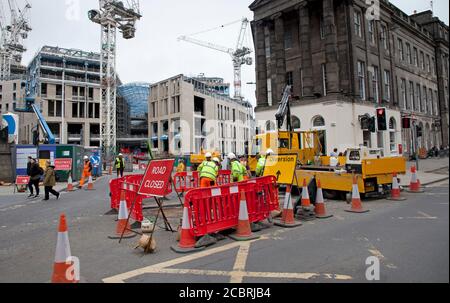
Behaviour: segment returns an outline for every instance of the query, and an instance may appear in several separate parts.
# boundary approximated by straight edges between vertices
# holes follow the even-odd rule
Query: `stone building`
[[[386,155],[402,152],[411,153],[415,151],[415,137],[412,129],[402,129],[402,117],[412,117],[415,124],[424,126],[424,136],[418,140],[418,146],[428,148],[448,142],[448,134],[442,131],[441,110],[447,103],[439,82],[438,68],[441,61],[436,54],[437,41],[430,30],[387,1],[373,1],[373,5],[367,5],[365,1],[355,0],[258,0],[249,5],[254,14],[252,25],[256,54],[257,100],[256,116],[259,131],[273,130],[275,126],[275,115],[284,87],[288,84],[292,85],[295,97],[291,105],[294,128],[302,130],[314,129],[321,131],[325,154],[336,148],[342,151],[347,147],[363,145],[383,149]],[[387,108],[388,130],[372,133],[361,125],[362,116],[376,116],[376,108]],[[448,46],[448,27],[444,25],[442,43]]]

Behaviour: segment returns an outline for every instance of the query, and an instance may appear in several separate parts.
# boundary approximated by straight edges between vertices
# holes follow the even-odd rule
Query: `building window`
[[[355,35],[358,37],[362,38],[362,30],[361,26],[362,22],[361,23],[362,17],[360,12],[355,12],[354,15],[354,19]]]
[[[435,77],[436,73],[436,62],[434,57],[432,57],[432,68],[431,66],[432,70],[432,73]]]
[[[421,94],[421,88],[420,84],[416,84],[416,98],[415,111],[420,111],[420,104],[422,99]]]
[[[271,106],[272,106],[273,102],[272,97],[272,83],[271,78],[268,78],[267,81],[267,97],[268,105]]]
[[[407,105],[406,106],[407,102],[406,81],[405,79],[401,79],[401,86],[400,84],[401,92],[401,107],[402,109],[406,109]]]
[[[398,43],[399,59],[400,61],[404,61],[405,57],[404,59],[404,52],[403,43],[402,39],[398,39]]]
[[[94,104],[95,110],[95,117],[97,120],[100,116],[100,103],[96,103]]]
[[[410,105],[410,106],[407,107],[408,110],[414,110],[415,106],[415,95],[414,84],[411,80],[409,83]]]
[[[372,78],[373,94],[374,101],[377,103],[379,103],[379,70],[377,66],[373,66]]]
[[[62,117],[62,101],[56,101],[56,117]]]
[[[54,117],[55,115],[55,106],[54,108],[55,102],[53,100],[49,100],[47,105],[48,107],[48,116],[50,117]]]
[[[322,82],[323,96],[327,96],[327,77],[326,68],[326,64],[322,64],[321,67],[322,78]]]
[[[366,98],[365,78],[365,63],[361,61],[358,61],[357,64],[358,75],[359,87],[359,96],[361,100],[365,100]]]
[[[391,152],[395,152],[397,150],[396,137],[396,122],[394,118],[391,118],[389,122],[389,127],[390,145],[390,150]]]
[[[313,118],[313,128],[325,127],[325,121],[323,117],[321,116],[317,116]]]
[[[427,72],[430,73],[431,73],[431,60],[430,55],[427,54],[426,57],[426,61],[427,59],[426,64]]]
[[[285,49],[289,49],[292,48],[292,43],[293,45],[292,38],[292,31],[288,30],[290,31],[286,31],[284,35],[284,45]]]
[[[434,104],[433,95],[432,89],[429,89],[428,98],[429,96],[428,109],[428,113],[432,115],[434,114],[434,110],[433,108]]]
[[[387,70],[385,70],[384,73],[384,100],[386,101],[390,101],[391,97],[391,76],[389,71]]]
[[[417,68],[419,66],[418,61],[418,51],[416,47],[413,48],[413,54],[414,64]]]
[[[423,112],[427,112],[427,103],[428,99],[427,95],[428,95],[427,91],[427,87],[425,86],[423,86],[423,99],[421,107],[421,111]]]
[[[425,70],[425,59],[424,52],[422,51],[420,51],[420,62],[421,66],[420,64],[422,70]]]
[[[406,43],[406,51],[407,61],[409,64],[413,64],[412,57],[411,49],[411,45],[408,43]]]
[[[373,44],[375,44],[376,39],[375,38],[375,24],[374,20],[370,20],[368,23],[368,29],[370,42]]]
[[[434,93],[434,110],[435,110],[434,114],[437,116],[439,116],[440,110],[438,104],[438,93],[436,90]]]
[[[380,39],[382,43],[384,49],[387,50],[388,50],[388,40],[387,29],[386,25],[381,25],[381,32]]]

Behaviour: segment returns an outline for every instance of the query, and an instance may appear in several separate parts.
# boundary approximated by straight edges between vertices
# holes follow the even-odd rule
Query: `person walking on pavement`
[[[272,155],[274,153],[272,149],[268,149],[265,153],[263,151],[257,163],[256,170],[256,176],[258,177],[262,177],[264,173],[264,169],[266,164],[266,157]]]
[[[233,182],[240,182],[244,180],[242,165],[239,161],[234,153],[230,153],[228,156],[229,160],[230,159],[232,175]]]
[[[48,201],[49,199],[49,195],[50,193],[54,195],[58,200],[60,197],[60,193],[59,193],[52,188],[56,185],[56,180],[54,168],[55,168],[51,163],[50,161],[46,161],[46,165],[47,167],[45,171],[44,178],[45,197],[42,201]]]
[[[84,158],[84,162],[83,171],[79,186],[80,190],[82,188],[86,181],[85,179],[91,177],[92,172],[93,168],[88,156],[85,156]]]
[[[210,187],[214,185],[215,184],[218,173],[219,168],[216,164],[216,163],[211,160],[212,156],[213,155],[209,152],[205,154],[206,160],[198,167],[197,171],[199,172],[200,182],[200,187],[203,188]]]
[[[124,174],[125,163],[124,162],[123,155],[124,154],[120,153],[119,154],[115,161],[115,165],[117,172],[117,177],[120,178],[118,177],[122,178]]]
[[[40,193],[39,184],[42,174],[44,173],[42,168],[40,168],[36,160],[31,157],[29,157],[29,162],[27,165],[27,175],[30,176],[30,180],[28,186],[30,193],[29,198],[33,197],[38,198]],[[37,194],[35,196],[33,190],[33,185]]]

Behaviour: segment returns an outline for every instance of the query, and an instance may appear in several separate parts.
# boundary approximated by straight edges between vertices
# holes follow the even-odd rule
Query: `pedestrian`
[[[212,162],[212,154],[209,152],[205,154],[206,160],[202,162],[202,164],[198,167],[197,171],[199,172],[200,182],[200,186],[201,188],[205,188],[213,186],[215,184],[218,173],[219,168],[213,160]]]
[[[228,156],[231,162],[231,166],[232,176],[233,182],[240,182],[244,180],[244,178],[242,166],[241,164],[234,153],[230,153]]]
[[[30,180],[28,186],[30,193],[29,198],[33,197],[38,198],[40,193],[39,184],[42,174],[43,176],[43,169],[39,167],[39,165],[36,160],[37,159],[33,159],[30,155],[29,160],[29,161],[27,165],[27,175],[30,176]],[[33,186],[34,186],[36,193],[35,197],[33,191]]]
[[[117,177],[123,178],[125,165],[124,162],[123,155],[124,154],[120,153],[119,154],[115,161],[115,165],[117,172]]]
[[[336,148],[334,148],[333,152],[330,153],[330,157],[338,157],[338,149]]]
[[[60,197],[60,193],[59,193],[52,188],[56,185],[56,180],[54,168],[55,168],[51,163],[51,162],[47,160],[46,162],[46,166],[47,166],[45,171],[44,180],[45,197],[42,201],[48,201],[49,199],[49,195],[50,193],[55,196],[58,200]]]
[[[82,176],[80,181],[79,188],[81,189],[86,181],[84,180],[87,178],[91,177],[93,168],[88,156],[84,156],[84,163]]]

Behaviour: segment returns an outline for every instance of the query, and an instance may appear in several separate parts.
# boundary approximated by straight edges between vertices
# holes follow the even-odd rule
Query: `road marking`
[[[223,276],[230,277],[230,283],[242,283],[244,277],[262,278],[289,279],[301,279],[305,280],[320,277],[325,279],[346,280],[354,279],[348,275],[325,273],[293,273],[271,272],[253,272],[245,271],[246,264],[251,244],[263,240],[271,239],[268,235],[278,235],[287,231],[287,230],[280,230],[257,239],[246,242],[235,242],[222,246],[164,262],[102,279],[104,283],[122,283],[131,278],[146,274],[184,274],[210,276]],[[232,271],[209,270],[191,269],[168,268],[180,264],[189,262],[215,254],[239,247],[239,248]]]
[[[345,218],[341,216],[337,215],[334,215],[335,218],[339,220],[345,220]]]
[[[393,269],[398,269],[396,268],[398,267],[391,263],[386,263],[387,259],[372,243],[369,243],[369,247],[368,251],[374,256],[378,258],[379,260],[384,262],[386,267]]]
[[[432,216],[425,213],[421,211],[418,211],[418,215],[419,214],[423,216],[428,219],[437,219],[437,217],[432,217]]]
[[[16,205],[6,208],[0,209],[0,212],[5,212],[5,211],[18,209],[24,207],[25,205],[18,204],[20,205]]]

